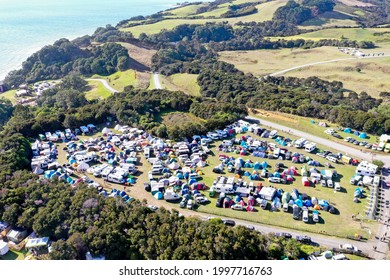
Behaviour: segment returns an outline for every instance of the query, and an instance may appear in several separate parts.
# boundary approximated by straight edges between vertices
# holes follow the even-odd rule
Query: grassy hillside
[[[16,96],[15,97],[16,93],[17,90],[9,90],[5,92],[0,94],[0,97],[3,97],[10,100],[14,105],[17,103]]]
[[[141,73],[137,71],[133,70],[127,70],[122,72],[120,71],[115,73],[109,76],[105,76],[95,75],[91,77],[93,78],[104,79],[110,84],[110,86],[119,91],[123,91],[125,87],[131,85],[135,87],[143,88],[147,88],[149,86],[149,82],[150,74],[146,73]]]
[[[305,29],[318,29],[334,27],[354,27],[358,26],[357,22],[355,17],[341,12],[333,11],[331,12],[326,12],[322,14],[315,18],[305,21],[300,27],[300,28]]]
[[[390,42],[390,34],[382,34],[386,32],[390,32],[390,28],[329,28],[331,29],[326,29],[293,36],[283,37],[287,40],[292,39],[297,39],[299,38],[315,40],[328,39],[339,39],[343,38],[351,40],[364,41],[371,41],[379,43]],[[381,34],[376,34],[377,33],[383,33]]]
[[[102,99],[108,98],[108,97],[112,95],[112,93],[104,87],[102,83],[98,81],[88,81],[89,90],[87,91],[85,96],[87,100]]]
[[[164,77],[162,82],[166,89],[168,89],[174,91],[182,91],[186,93],[187,94],[195,96],[200,96],[200,88],[198,84],[197,83],[197,75],[193,74],[176,74],[168,77]]]

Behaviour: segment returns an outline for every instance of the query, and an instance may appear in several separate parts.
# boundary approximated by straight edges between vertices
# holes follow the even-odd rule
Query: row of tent
[[[358,137],[362,139],[367,139],[367,134],[364,132],[355,131],[353,132],[351,128],[345,128],[344,131],[346,133],[352,133],[356,136],[360,136]]]

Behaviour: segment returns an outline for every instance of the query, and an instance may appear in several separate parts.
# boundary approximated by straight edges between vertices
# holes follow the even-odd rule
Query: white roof
[[[49,241],[49,237],[46,237],[42,238],[33,238],[28,240],[25,246],[27,248],[34,248],[38,247],[47,246]]]

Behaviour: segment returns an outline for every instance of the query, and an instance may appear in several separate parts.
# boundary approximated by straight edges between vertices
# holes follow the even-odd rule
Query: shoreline
[[[66,38],[70,40],[73,40],[80,37],[93,34],[99,26],[89,26],[85,26],[84,31],[76,32],[78,35],[74,34],[66,35],[61,36],[61,34],[53,34],[50,38],[46,38],[41,41],[37,41],[32,45],[27,46],[22,49],[18,50],[24,54],[20,55],[14,55],[7,61],[1,61],[0,74],[0,82],[3,81],[9,72],[21,69],[22,63],[26,61],[29,57],[46,46],[51,45],[56,41],[62,38]],[[126,18],[132,18],[130,17],[141,15],[145,16],[164,11],[168,9],[179,7],[176,3],[195,2],[208,2],[208,0],[191,0],[182,2],[182,1],[168,1],[176,4],[165,3],[167,4],[160,4],[166,7],[162,9],[159,5],[159,10],[154,12],[147,11],[144,13],[132,14],[134,15],[129,14]],[[106,23],[99,25],[104,26],[110,24],[116,26],[124,18],[117,20],[111,20],[116,22],[114,24]],[[4,58],[9,56],[8,50],[5,50]],[[17,45],[16,41],[14,45]]]

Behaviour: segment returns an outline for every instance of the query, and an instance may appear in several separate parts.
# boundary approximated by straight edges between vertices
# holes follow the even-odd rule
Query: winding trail
[[[160,78],[158,73],[155,73],[153,74],[154,82],[156,89],[163,89],[162,84],[161,86]]]
[[[85,79],[88,81],[97,81],[102,83],[104,87],[112,93],[114,94],[119,92],[119,91],[111,87],[106,80],[102,79]]]
[[[275,76],[283,74],[291,71],[308,67],[317,65],[326,64],[337,62],[354,60],[369,59],[375,59],[387,57],[390,57],[390,55],[381,55],[383,56],[378,56],[362,57],[360,58],[356,57],[340,59],[337,59],[325,61],[310,63],[298,66],[293,67],[283,70],[267,75],[268,76]]]

